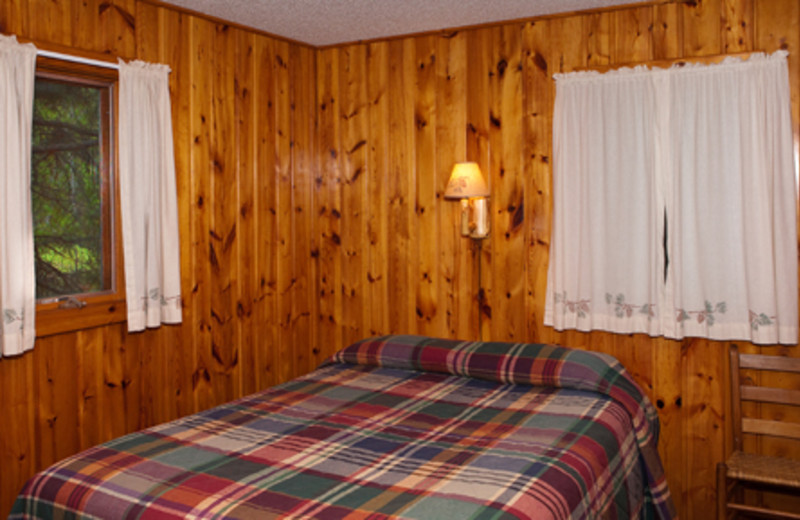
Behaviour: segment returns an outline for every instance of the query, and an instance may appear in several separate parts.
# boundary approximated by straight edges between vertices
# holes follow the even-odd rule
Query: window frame
[[[110,290],[70,295],[58,298],[44,298],[36,300],[36,336],[41,337],[123,322],[126,320],[125,285],[123,261],[118,168],[117,162],[118,152],[118,70],[39,56],[36,65],[36,78],[72,81],[86,85],[108,88],[108,95],[103,97],[108,116],[108,125],[101,142],[103,178],[101,184],[101,197],[104,204],[111,204],[108,218],[112,221],[103,226],[103,241],[108,240],[111,246],[104,251],[104,260],[113,268],[105,274]]]

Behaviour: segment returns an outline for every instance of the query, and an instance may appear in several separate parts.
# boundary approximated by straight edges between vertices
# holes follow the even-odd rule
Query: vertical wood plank
[[[78,382],[75,338],[62,335],[38,340],[37,349],[41,349],[36,358],[37,364],[36,369],[38,387],[36,391],[38,403],[37,415],[39,436],[39,451],[41,464],[46,466],[76,452],[80,449],[78,422]],[[75,367],[71,370],[62,370],[61,367]]]
[[[672,3],[654,6],[653,51],[653,59],[672,59],[681,57],[683,49],[683,21],[681,7],[679,4]]]
[[[105,439],[111,439],[127,433],[125,408],[126,404],[125,397],[126,389],[130,383],[126,378],[124,367],[124,353],[123,338],[125,324],[118,324],[108,328],[104,342],[102,355],[103,363],[103,399],[105,406],[104,419],[101,431]]]
[[[618,63],[632,63],[653,60],[652,44],[653,10],[650,6],[641,8],[621,10],[614,13],[615,35],[615,42],[613,50],[613,62]]]
[[[550,24],[547,20],[528,23],[523,30],[524,69],[525,159],[525,173],[526,217],[528,232],[526,258],[527,266],[525,307],[527,311],[527,338],[548,342],[553,341],[551,328],[543,326],[552,215],[552,173],[551,169],[552,145],[552,107],[555,95],[555,88],[551,76],[550,63],[553,59],[548,49]],[[602,56],[602,52],[592,55]]]
[[[583,17],[583,31],[586,35],[587,49],[586,63],[591,66],[609,64],[612,58],[612,49],[614,46],[611,40],[612,34],[617,34],[617,32],[612,30],[612,23],[616,21],[620,15],[619,13],[602,12],[598,13],[589,14]]]
[[[32,353],[17,357],[3,359],[0,363],[0,395],[4,396],[0,406],[0,414],[4,424],[10,426],[5,428],[0,445],[0,507],[0,514],[4,514],[10,510],[14,500],[22,485],[38,468],[36,438],[37,426],[35,422],[35,414],[37,398],[35,383],[36,356]]]
[[[728,53],[745,52],[753,49],[754,33],[754,5],[753,0],[722,0],[723,46],[723,52]]]
[[[652,400],[659,414],[660,432],[659,451],[672,495],[680,516],[684,517],[688,514],[687,503],[684,497],[687,491],[685,476],[687,461],[684,456],[686,450],[683,432],[685,427],[685,415],[683,411],[683,374],[687,372],[686,358],[683,354],[681,342],[659,338],[654,340],[652,371],[653,385]]]
[[[315,340],[312,316],[314,301],[315,264],[312,260],[312,250],[314,246],[313,184],[315,165],[314,157],[315,151],[314,82],[315,70],[312,49],[295,45],[290,48],[290,72],[292,95],[292,216],[294,220],[292,231],[293,260],[292,264],[293,296],[292,347],[295,359],[295,375],[305,374],[316,367]]]
[[[223,402],[233,398],[237,383],[240,341],[236,324],[236,302],[239,284],[238,243],[236,220],[238,205],[237,183],[239,179],[239,167],[236,154],[237,149],[235,119],[236,110],[235,77],[236,50],[235,45],[237,30],[223,24],[216,24],[213,43],[215,70],[212,101],[213,121],[210,149],[212,163],[211,188],[213,195],[213,209],[209,234],[209,256],[211,271],[212,297],[210,313],[211,337],[211,353],[217,377],[213,380],[216,401]]]
[[[494,340],[521,341],[527,332],[524,310],[525,264],[525,198],[523,190],[523,164],[522,155],[523,143],[521,139],[511,137],[522,135],[523,85],[521,42],[521,25],[510,24],[494,30],[494,51],[490,80],[491,93],[489,139],[491,151],[488,173],[491,177],[492,202],[491,267],[493,276],[491,306],[496,315],[503,318],[493,320],[490,338]]]
[[[685,453],[686,459],[686,500],[691,504],[713,504],[716,497],[715,466],[723,457],[725,435],[722,430],[724,413],[724,368],[727,361],[726,344],[702,339],[685,339],[682,343],[683,352],[686,357],[685,365],[686,369],[682,376],[684,388],[682,399],[685,413],[689,419],[684,422]],[[700,518],[699,510],[695,509],[689,517]]]
[[[292,198],[291,133],[292,129],[291,112],[291,86],[289,66],[289,44],[284,42],[275,42],[275,101],[276,131],[274,136],[276,189],[277,241],[274,247],[277,254],[277,265],[278,317],[279,321],[276,374],[279,382],[286,381],[295,375],[295,360],[292,352],[293,292],[294,281],[292,277],[292,229],[293,223]]]
[[[415,187],[415,155],[414,150],[415,134],[414,79],[416,72],[416,54],[415,43],[412,38],[389,41],[389,85],[390,99],[389,124],[392,137],[389,144],[389,226],[392,237],[389,248],[389,289],[395,311],[391,313],[389,319],[390,333],[414,332],[413,323],[416,304],[416,296],[413,284],[416,279],[416,268],[412,271],[411,266],[415,259],[412,252],[412,225],[416,198]]]
[[[443,303],[436,300],[440,281],[436,277],[438,254],[438,239],[440,235],[436,213],[436,188],[437,184],[436,157],[436,128],[437,124],[436,103],[436,53],[435,36],[424,36],[415,39],[416,53],[416,95],[414,108],[415,126],[414,140],[416,184],[414,235],[412,234],[412,250],[417,254],[415,271],[416,297],[416,332],[436,336],[442,328],[444,314]]]
[[[720,53],[722,45],[721,24],[722,15],[721,8],[722,0],[696,0],[690,3],[681,4],[683,15],[684,42],[683,53],[686,57],[711,55]]]
[[[211,351],[211,264],[212,254],[210,232],[213,199],[210,185],[211,171],[211,131],[213,114],[211,103],[213,88],[212,64],[213,58],[212,46],[215,32],[212,24],[197,17],[190,17],[190,47],[192,51],[190,66],[191,88],[190,104],[191,118],[190,124],[192,140],[191,159],[191,217],[188,231],[191,237],[193,256],[191,303],[193,321],[190,325],[193,331],[193,349],[194,359],[192,377],[192,392],[196,411],[211,407],[216,402],[211,378],[216,376]]]
[[[147,397],[143,395],[150,390],[144,388],[147,379],[142,377],[142,349],[144,334],[128,335],[124,338],[123,361],[123,394],[125,418],[125,431],[135,431],[148,426],[146,414],[150,410],[143,410],[143,406],[146,402]]]
[[[449,46],[453,39],[458,37],[458,32],[438,36],[433,42],[435,59],[432,64],[433,74],[435,83],[434,88],[435,126],[433,130],[434,145],[433,170],[435,174],[433,182],[434,204],[431,209],[436,222],[436,246],[434,268],[430,274],[435,280],[435,293],[433,297],[437,306],[437,313],[442,317],[437,322],[436,336],[454,337],[455,332],[454,314],[455,308],[455,295],[453,283],[455,271],[455,249],[458,238],[456,231],[460,230],[460,217],[453,212],[453,208],[461,205],[444,199],[444,194],[455,159],[458,144],[457,129],[453,127],[458,123],[458,107],[454,106],[456,67],[458,67],[458,48]]]
[[[77,346],[77,360],[79,369],[76,378],[78,382],[78,389],[77,404],[79,441],[81,449],[87,449],[103,441],[102,432],[102,426],[105,421],[105,395],[103,387],[103,364],[102,357],[105,340],[105,331],[102,327],[76,332],[75,338]]]
[[[53,2],[49,0],[24,0],[20,6],[20,14],[27,21],[24,25],[26,38],[66,46],[70,46],[73,30],[72,23],[72,13],[74,2]]]
[[[552,54],[551,61],[551,74],[562,72],[568,72],[586,67],[588,57],[582,50],[586,45],[587,35],[581,17],[572,17],[555,19],[550,22],[551,34],[550,50]],[[616,24],[612,24],[614,32],[610,35],[611,40],[615,48],[617,40]],[[610,54],[613,63],[617,61],[615,56],[619,53],[618,49],[612,48]]]
[[[253,312],[255,292],[258,282],[256,247],[257,242],[255,204],[257,171],[256,164],[256,148],[257,144],[256,121],[255,77],[256,69],[255,34],[243,31],[236,31],[236,67],[234,88],[236,92],[236,141],[238,145],[238,153],[237,162],[239,170],[238,187],[238,200],[235,225],[239,236],[237,243],[240,278],[236,303],[237,326],[239,330],[239,386],[236,393],[240,396],[250,394],[258,389],[258,349],[255,334],[254,312]]]
[[[20,13],[23,0],[9,0],[0,4],[0,32],[7,34],[17,34],[21,35],[28,34],[29,30],[23,26],[27,19]]]
[[[389,102],[388,81],[389,70],[387,41],[368,44],[366,60],[368,115],[368,143],[367,162],[369,166],[369,180],[367,188],[367,237],[368,253],[366,279],[368,288],[365,297],[368,313],[363,333],[373,336],[387,333],[389,329],[389,308],[390,294],[388,288],[388,252],[389,244],[388,207],[388,182]]]
[[[318,176],[315,183],[318,225],[318,253],[317,257],[318,289],[318,313],[317,328],[322,358],[331,355],[342,346],[341,332],[342,314],[342,293],[340,284],[342,265],[341,242],[341,174],[339,157],[341,149],[341,120],[339,116],[340,92],[340,78],[339,49],[326,49],[317,53],[317,115],[319,123],[318,148]]]
[[[136,0],[108,0],[100,2],[98,7],[99,19],[98,27],[102,36],[102,52],[121,57],[128,58],[137,56],[135,48],[137,37],[137,9],[146,5]]]
[[[104,35],[100,25],[100,4],[101,0],[87,0],[83,2],[74,2],[72,10],[72,25],[81,29],[71,33],[71,45],[78,48],[96,50],[104,49],[103,40]]]
[[[340,153],[342,210],[341,214],[342,276],[341,283],[343,344],[348,345],[363,338],[365,310],[366,260],[367,250],[363,247],[366,235],[365,211],[367,207],[366,200],[371,171],[367,162],[368,140],[367,127],[369,120],[369,104],[366,97],[366,47],[362,45],[351,45],[341,50],[339,64],[340,96],[339,113],[341,133]]]
[[[277,134],[276,109],[276,73],[278,65],[275,54],[274,40],[259,36],[256,39],[256,54],[255,63],[258,71],[254,93],[257,98],[256,111],[254,115],[257,134],[256,158],[257,168],[256,188],[257,192],[256,204],[257,234],[255,257],[259,259],[255,267],[257,271],[255,305],[256,326],[255,335],[256,386],[260,389],[279,382],[278,290],[277,257],[276,245],[278,240],[277,221],[277,150],[274,141]]]

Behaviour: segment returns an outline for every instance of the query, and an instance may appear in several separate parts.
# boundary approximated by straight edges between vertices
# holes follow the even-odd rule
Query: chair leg
[[[717,516],[718,520],[726,520],[728,515],[727,514],[728,490],[727,481],[727,465],[723,462],[719,462],[717,465]]]

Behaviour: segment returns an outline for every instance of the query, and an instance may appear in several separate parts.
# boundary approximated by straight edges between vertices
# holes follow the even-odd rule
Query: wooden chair
[[[740,354],[734,344],[730,349],[731,381],[731,398],[734,450],[728,460],[717,465],[717,483],[718,519],[727,519],[731,513],[734,518],[740,513],[750,516],[793,519],[800,520],[800,508],[792,512],[771,510],[757,505],[747,505],[743,503],[743,488],[749,488],[786,494],[800,498],[800,460],[754,454],[743,451],[743,434],[790,438],[800,441],[800,423],[744,417],[742,411],[742,401],[747,401],[795,406],[800,406],[800,391],[754,385],[752,381],[740,377],[740,369],[794,373],[800,377],[800,359],[777,356]]]

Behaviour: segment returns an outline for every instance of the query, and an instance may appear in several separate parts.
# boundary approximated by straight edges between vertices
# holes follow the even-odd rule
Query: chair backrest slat
[[[747,418],[742,418],[742,431],[745,433],[782,437],[794,439],[800,439],[800,424],[796,423],[792,423],[770,420]]]
[[[793,390],[778,388],[743,385],[741,387],[741,399],[747,401],[755,401],[800,406],[800,390]]]
[[[800,358],[790,358],[782,356],[751,354],[740,354],[740,359],[739,363],[742,368],[776,371],[791,372],[800,372]]]

